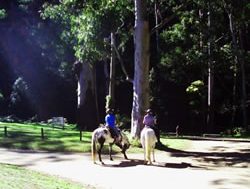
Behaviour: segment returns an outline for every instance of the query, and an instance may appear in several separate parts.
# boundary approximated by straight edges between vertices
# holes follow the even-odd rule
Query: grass
[[[6,123],[0,122],[0,147],[19,149],[42,150],[48,151],[73,152],[91,152],[91,132],[87,131],[82,132],[82,139],[80,142],[80,132],[75,129],[75,125],[66,125],[64,130],[58,128],[54,128],[48,124],[44,124],[18,123]],[[187,140],[183,139],[179,139],[169,138],[165,135],[162,135],[161,140],[163,144],[170,148],[176,148],[182,150],[187,148],[191,143]],[[132,147],[128,151],[128,153],[141,153],[142,151],[139,141],[135,141],[131,139]],[[7,127],[7,137],[4,136],[4,127]],[[44,134],[44,139],[42,139],[41,134],[41,128],[43,128]],[[114,146],[114,151],[120,150],[115,146]],[[107,151],[107,147],[105,145],[104,152]],[[125,133],[129,136],[129,132]]]
[[[18,189],[22,188],[43,189],[77,189],[88,188],[84,186],[77,183],[54,176],[52,176],[44,174],[30,170],[18,166],[6,164],[1,164],[0,162],[0,188],[9,189]]]
[[[51,151],[74,152],[90,152],[91,132],[82,132],[82,141],[80,141],[80,132],[75,129],[73,125],[66,125],[65,131],[59,128],[54,128],[50,125],[31,124],[11,123],[4,123],[0,122],[0,140],[1,138],[0,146],[2,147],[24,149],[40,150]],[[5,125],[7,128],[7,137],[4,136],[4,129]],[[42,139],[41,134],[41,128],[43,128],[44,134],[44,139]]]

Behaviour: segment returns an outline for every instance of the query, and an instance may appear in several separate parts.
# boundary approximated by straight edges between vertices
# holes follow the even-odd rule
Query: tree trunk
[[[134,67],[133,93],[133,103],[131,119],[131,134],[133,138],[139,138],[141,130],[143,126],[142,122],[145,111],[149,106],[149,48],[149,23],[146,18],[146,7],[147,1],[141,0],[135,0],[135,26],[134,43],[135,47],[134,62],[135,60]]]
[[[208,106],[207,123],[207,131],[210,132],[214,132],[214,99],[213,95],[214,91],[214,69],[211,52],[211,37],[209,37],[208,40],[208,103],[207,101]],[[208,30],[211,30],[211,13],[209,9],[208,14]],[[209,8],[210,10],[210,5]]]
[[[245,64],[244,55],[241,54],[243,53],[240,53],[241,61],[240,60],[241,66],[241,70],[242,78],[241,76],[242,90],[242,104],[241,108],[242,106],[243,122],[243,126],[250,131],[250,125],[248,125],[247,116],[247,108],[246,110],[247,104],[247,99],[246,82],[246,77]],[[240,47],[244,54],[245,49],[244,51],[243,38],[243,34],[241,28],[240,31]]]
[[[98,123],[97,114],[98,116],[96,102],[95,86],[94,88],[95,82],[94,77],[93,70],[87,62],[81,63],[82,62],[79,62],[75,63],[75,70],[77,74],[78,81],[78,85],[77,92],[78,98],[77,103],[78,101],[77,112],[77,125],[80,130],[92,130],[96,128]]]
[[[155,26],[158,26],[159,23],[158,18],[158,6],[157,8],[158,4],[158,0],[155,0],[154,4],[154,8],[155,20]],[[159,48],[159,32],[157,28],[156,29],[155,33],[156,31],[156,52],[158,58]]]
[[[246,105],[246,95],[245,70],[244,61],[241,54],[239,49],[239,45],[237,44],[236,35],[234,28],[233,16],[231,12],[229,10],[228,13],[230,27],[231,37],[232,35],[233,50],[235,58],[235,63],[237,67],[240,66],[241,70],[241,89],[242,93],[241,104],[243,120],[243,127],[249,129],[247,126],[247,122]],[[240,40],[241,45],[242,44],[242,40]]]
[[[207,116],[207,106],[206,97],[202,95],[201,99],[202,107],[202,123],[200,127],[200,133],[204,133],[205,131],[206,122]],[[204,30],[201,26],[200,30],[199,41],[199,45],[200,51],[203,55],[205,53],[204,48],[205,50],[204,43]],[[202,23],[204,18],[204,13],[203,9],[199,9],[199,15],[200,23]],[[204,71],[202,71],[201,77],[202,75],[202,80],[205,81],[205,76],[206,78]],[[201,61],[203,61],[202,59]]]
[[[108,98],[106,98],[107,102],[106,103],[106,109],[109,108],[114,108],[115,104],[115,52],[114,48],[115,44],[115,36],[113,32],[111,34],[111,52],[110,65],[109,88]]]

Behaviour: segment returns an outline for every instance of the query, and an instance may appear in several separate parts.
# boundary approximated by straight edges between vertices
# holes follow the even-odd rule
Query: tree
[[[22,110],[25,114],[33,116],[35,113],[38,117],[38,120],[46,120],[53,116],[64,116],[71,122],[75,119],[72,115],[74,111],[71,110],[76,106],[73,94],[76,92],[70,88],[74,87],[74,80],[72,72],[68,74],[72,67],[67,63],[72,61],[72,50],[60,39],[58,34],[61,33],[60,25],[54,24],[50,21],[41,19],[40,14],[44,0],[35,1],[31,0],[27,1],[23,0],[18,1],[14,0],[8,1],[1,1],[0,6],[5,10],[3,16],[1,12],[0,27],[0,44],[1,48],[0,53],[0,67],[5,69],[1,71],[1,78],[0,87],[3,86],[3,93],[5,97],[5,103],[10,103],[10,94],[9,90],[14,91],[11,87],[17,78],[21,77],[25,80],[29,87],[27,99],[32,106],[33,111],[32,112],[27,108]],[[9,109],[5,108],[5,114],[15,113]]]
[[[81,62],[81,71],[77,73],[78,77],[79,91],[81,91],[79,98],[86,98],[84,99],[78,100],[78,105],[80,104],[87,110],[90,104],[97,104],[97,98],[90,98],[86,99],[87,97],[91,97],[91,95],[82,94],[87,92],[87,88],[91,89],[89,91],[96,91],[96,77],[103,77],[99,75],[96,75],[95,70],[96,63],[109,57],[110,51],[106,49],[105,39],[112,33],[120,33],[124,24],[124,17],[130,13],[129,9],[130,5],[130,1],[110,1],[108,0],[83,2],[75,0],[71,1],[67,0],[63,0],[56,4],[57,5],[46,4],[43,14],[46,18],[50,18],[62,24],[63,28],[63,38],[71,44],[75,52],[75,58]],[[84,116],[85,121],[88,119],[90,124],[91,120],[99,120],[98,113],[94,113],[89,116],[85,116],[81,113],[78,117]],[[110,89],[111,97],[113,98],[114,91],[114,73],[112,75]],[[88,86],[84,86],[85,80],[89,81],[90,78],[94,79],[90,82],[87,82]],[[95,128],[98,124],[86,127],[89,128]],[[81,128],[85,128],[82,123],[79,123]],[[113,67],[112,65],[110,71],[112,73]],[[82,102],[89,102],[94,101],[90,103],[79,103]],[[89,74],[94,74],[89,78]],[[111,48],[113,49],[113,44],[111,44]],[[96,105],[96,111],[99,109]],[[84,70],[84,74],[80,73]]]
[[[135,8],[135,22],[134,43],[135,47],[134,58],[134,70],[133,93],[133,103],[131,119],[131,135],[135,138],[139,138],[141,130],[143,126],[142,122],[145,111],[149,106],[149,47],[150,43],[149,32],[149,23],[147,17],[147,1],[141,0],[134,0]]]
[[[247,108],[246,100],[247,102],[246,86],[245,61],[243,56],[244,48],[243,50],[242,33],[242,29],[246,22],[245,17],[247,17],[246,11],[248,10],[244,7],[250,6],[245,1],[241,2],[238,6],[239,6],[241,11],[238,12],[237,6],[236,6],[232,3],[230,3],[226,1],[224,1],[224,6],[228,16],[230,32],[232,40],[232,48],[234,57],[235,65],[235,66],[240,68],[238,69],[241,70],[241,102],[240,104],[242,112],[243,121],[242,123],[243,127],[250,130],[250,125],[248,128],[247,123],[247,111],[246,106]],[[238,16],[238,24],[236,20]],[[237,35],[238,32],[238,37]]]
[[[96,126],[98,122],[97,118],[98,116],[98,112],[96,104],[96,93],[95,86],[94,82],[95,82],[93,71],[93,70],[88,62],[84,62],[76,61],[74,64],[74,69],[75,73],[77,76],[78,83],[77,92],[77,124],[79,129],[82,130],[90,130],[96,127]]]

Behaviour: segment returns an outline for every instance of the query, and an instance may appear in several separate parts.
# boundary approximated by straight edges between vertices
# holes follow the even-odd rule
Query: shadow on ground
[[[225,152],[226,147],[222,146],[218,146],[211,148],[211,152],[201,152],[187,151],[170,148],[164,145],[158,145],[156,149],[170,153],[170,156],[175,157],[186,157],[196,159],[200,161],[200,162],[204,162],[209,163],[215,166],[233,166],[237,164],[244,163],[246,163],[241,166],[243,167],[247,167],[249,166],[245,165],[250,163],[250,153],[249,149],[241,149],[237,152]]]
[[[188,168],[195,168],[206,169],[205,167],[195,166],[189,163],[183,162],[179,163],[175,163],[157,162],[153,162],[153,164],[149,165],[145,165],[143,160],[139,159],[128,159],[130,160],[125,160],[119,161],[121,162],[117,164],[107,163],[102,164],[98,163],[97,164],[104,167],[121,168],[131,167],[138,166],[142,165],[145,166],[167,168],[181,169]]]

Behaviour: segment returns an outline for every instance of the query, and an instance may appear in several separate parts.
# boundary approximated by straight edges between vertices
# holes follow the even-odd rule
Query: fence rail
[[[58,130],[53,129],[55,128],[45,128],[41,127],[40,130],[40,131],[33,132],[35,131],[32,129],[21,129],[11,128],[11,126],[0,126],[0,134],[3,133],[3,135],[5,138],[20,137],[28,136],[39,137],[43,140],[47,139],[49,138],[49,134],[50,132],[54,132],[58,131],[59,132],[64,132],[60,129],[62,128],[57,128]],[[82,141],[83,135],[82,131],[79,131],[79,140]],[[77,132],[76,133],[77,135]]]

